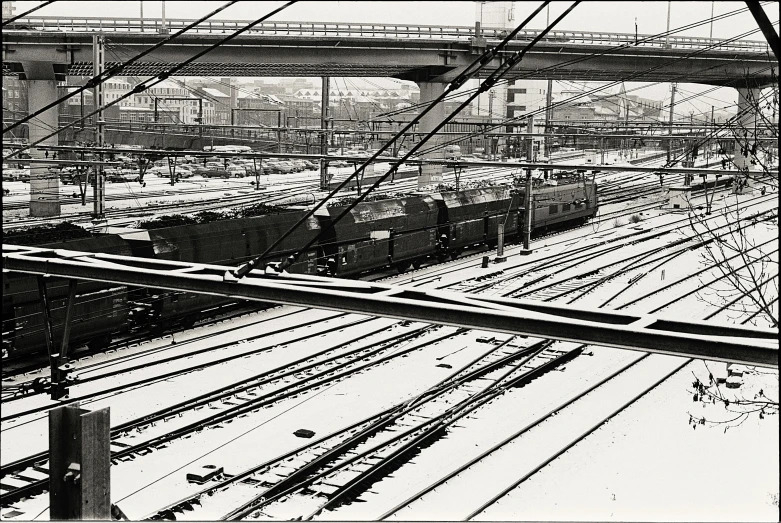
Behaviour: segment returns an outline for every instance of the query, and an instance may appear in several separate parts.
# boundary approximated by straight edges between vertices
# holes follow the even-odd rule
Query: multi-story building
[[[237,93],[237,106],[234,119],[236,125],[277,127],[276,126],[285,126],[285,117],[286,107],[283,101],[274,96],[263,94],[257,91],[253,92],[241,91]]]
[[[27,88],[24,82],[15,77],[9,76],[2,76],[2,107],[4,127],[16,120],[28,114]],[[5,1],[2,6],[5,8]]]
[[[316,101],[310,98],[303,98],[287,94],[279,94],[274,97],[285,104],[287,117],[296,118],[303,118],[308,120],[319,115],[320,111],[320,100]],[[299,124],[294,124],[297,126],[305,126],[309,124],[302,120]]]
[[[547,81],[541,80],[516,80],[508,83],[507,90],[507,97],[505,118],[509,119],[520,118],[526,115],[531,115],[534,119],[535,125],[543,125],[545,118],[545,108],[547,104]]]
[[[193,124],[198,124],[202,103],[202,123],[213,123],[215,118],[215,102],[195,95],[184,85],[168,80],[133,96],[133,107],[145,107],[154,110],[156,105],[158,110],[158,121],[169,120],[171,114],[175,111],[177,115],[172,123]],[[164,118],[160,115],[167,113]]]
[[[214,103],[214,118],[210,123],[221,125],[228,125],[231,121],[231,98],[230,94],[218,89],[211,87],[195,87],[195,94]]]
[[[16,7],[13,1],[2,1],[2,18],[7,19],[13,17],[15,13]]]

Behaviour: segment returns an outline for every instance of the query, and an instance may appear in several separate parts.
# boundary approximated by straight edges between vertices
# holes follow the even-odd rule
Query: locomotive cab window
[[[549,214],[557,214],[558,212],[558,205],[550,205],[549,208]]]

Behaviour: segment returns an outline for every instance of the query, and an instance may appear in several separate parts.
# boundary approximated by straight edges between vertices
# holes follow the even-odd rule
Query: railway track
[[[284,400],[291,399],[308,391],[327,386],[374,366],[460,334],[459,329],[450,329],[445,333],[414,343],[408,343],[426,334],[436,334],[437,327],[415,324],[403,333],[390,329],[369,333],[367,337],[385,332],[386,337],[374,342],[349,349],[355,342],[349,342],[312,354],[281,367],[266,371],[243,380],[119,425],[111,430],[113,464],[135,459],[161,449],[172,441],[241,416],[245,416]],[[9,463],[0,468],[3,483],[2,503],[6,504],[41,492],[47,488],[48,482],[33,471],[47,470],[48,453],[42,452]],[[36,481],[26,481],[35,476]]]
[[[311,492],[319,492],[329,499],[325,503],[314,505],[306,517],[310,518],[315,517],[324,510],[330,510],[339,506],[353,496],[360,494],[363,484],[382,474],[384,470],[394,467],[396,463],[403,462],[414,450],[425,444],[430,440],[437,441],[436,436],[459,420],[465,417],[458,415],[460,411],[447,410],[436,417],[430,417],[428,421],[433,420],[428,426],[425,422],[410,426],[411,428],[402,432],[405,437],[394,440],[394,436],[389,438],[389,447],[365,446],[366,440],[362,440],[358,443],[364,444],[357,456],[342,456],[341,462],[337,456],[336,466],[327,461],[314,461],[320,468],[311,468],[306,469],[313,472],[314,481],[309,476],[305,481],[289,485],[292,491],[283,490],[279,497],[275,499],[271,496],[261,496],[264,500],[254,499],[256,503],[250,506],[238,507],[239,512],[228,514],[232,517],[238,515],[244,516],[246,511],[250,516],[257,511],[263,510],[265,514],[273,513],[281,506],[278,502],[286,496],[299,495],[309,500]],[[39,461],[24,469],[9,472],[1,478],[6,481],[1,488],[5,489],[11,483],[18,484],[33,477],[44,473],[45,464]],[[153,444],[142,447],[138,447],[134,450],[128,452],[128,448],[121,445],[114,445],[114,455],[117,460],[130,456],[134,456],[138,459],[158,449]],[[224,410],[231,416],[245,414],[253,412],[253,408],[263,402],[246,405],[235,404]],[[470,404],[472,403],[456,404],[469,412],[489,402]],[[3,493],[3,504],[8,499],[19,499],[13,497],[20,495],[18,490],[11,490]],[[157,442],[163,441],[158,445],[163,448],[165,443],[183,435],[178,433],[172,437],[170,432],[163,440],[153,440]],[[292,388],[288,391],[291,395],[282,397],[286,399],[310,389],[303,390]],[[302,387],[327,386],[328,382],[323,383],[312,381]],[[227,422],[231,417],[222,418],[216,417],[208,423],[218,423]],[[256,483],[252,480],[244,481],[244,484],[264,487],[263,482]],[[189,499],[181,503],[183,507],[189,504],[191,508],[198,504]],[[175,514],[179,511],[178,507],[167,507],[171,514]],[[390,461],[384,459],[379,462],[371,457],[393,457]],[[169,513],[154,514],[152,517],[167,518]],[[41,488],[41,478],[29,484],[38,484],[37,488]],[[231,390],[231,398],[246,391],[236,392]],[[192,430],[202,430],[205,425],[192,425],[197,427]],[[518,354],[506,354],[499,358],[513,356],[518,358]],[[311,488],[319,485],[327,485],[319,490]],[[511,367],[516,371],[522,374],[518,367]],[[265,400],[271,401],[273,397],[264,397]],[[299,370],[291,370],[292,373],[303,372]],[[182,507],[181,511],[192,512]],[[223,401],[212,398],[212,402]],[[121,466],[120,461],[116,461],[116,465]],[[323,371],[326,377],[330,372]],[[351,452],[355,454],[356,446]],[[166,420],[164,416],[163,421],[171,421],[171,419]],[[383,454],[382,449],[388,450]],[[328,457],[333,459],[335,454]],[[356,477],[355,472],[361,473]],[[159,419],[153,423],[159,423]],[[153,426],[149,422],[147,426]],[[476,392],[475,396],[481,393]],[[479,509],[484,510],[485,506]],[[250,402],[255,400],[250,398]],[[315,460],[323,455],[319,455]],[[266,406],[262,403],[261,407]],[[171,439],[166,440],[169,436]],[[378,463],[370,463],[373,461]]]
[[[497,346],[450,377],[413,399],[386,410],[378,420],[359,431],[352,431],[346,439],[344,433],[336,444],[328,445],[321,441],[315,443],[323,452],[313,453],[311,445],[292,458],[298,465],[294,474],[288,474],[290,457],[275,463],[265,463],[259,468],[254,468],[216,486],[205,489],[193,497],[165,508],[148,517],[155,519],[166,518],[166,514],[178,512],[184,506],[199,506],[206,512],[194,508],[188,519],[214,518],[237,519],[251,517],[254,512],[262,510],[268,515],[274,505],[295,495],[310,499],[308,493],[313,492],[328,499],[315,511],[322,510],[344,498],[354,495],[364,482],[392,466],[428,439],[434,439],[450,425],[493,399],[508,387],[517,386],[546,372],[577,355],[578,349],[556,350],[548,342],[537,342],[524,347],[513,347],[512,338]],[[238,482],[254,486],[255,494],[251,498],[228,513],[215,514],[212,505],[224,506],[219,497],[224,496],[236,497],[236,492],[227,489]]]

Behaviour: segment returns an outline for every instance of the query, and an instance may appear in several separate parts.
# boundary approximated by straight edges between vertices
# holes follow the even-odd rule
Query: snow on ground
[[[693,402],[691,393],[692,371],[707,376],[703,361],[696,360],[521,485],[476,519],[487,520],[580,520],[603,521],[779,521],[779,424],[777,415],[760,419],[756,414],[739,426],[732,426],[724,432],[726,425],[696,426],[689,423],[689,413],[715,419],[731,417],[723,406]],[[769,396],[778,399],[778,372],[760,375]]]
[[[690,414],[720,421],[727,414],[723,406],[691,401],[692,371],[707,382],[704,364],[697,360],[530,478],[482,514],[480,519],[603,520],[671,520],[746,521],[778,519],[778,415],[759,420],[757,414],[724,432],[725,425],[691,426]],[[147,515],[151,510],[200,489],[186,482],[185,473],[198,465],[217,464],[233,474],[302,445],[291,433],[300,428],[311,428],[321,436],[414,395],[447,375],[447,371],[436,366],[442,356],[457,369],[486,348],[460,337],[457,343],[441,343],[323,389],[277,404],[259,412],[180,441],[146,459],[142,458],[112,468],[112,498],[133,520]],[[460,455],[457,438],[447,441],[449,453],[445,456],[426,451],[415,460],[415,467],[400,469],[377,494],[363,495],[369,503],[356,503],[333,514],[339,519],[379,513],[370,501],[393,490],[382,506],[407,496],[408,490],[458,462],[499,438],[499,430],[476,442],[477,447]],[[520,264],[587,243],[636,231],[633,227],[604,223],[533,242],[534,254],[519,259],[516,247],[508,248],[509,260],[481,269],[478,255],[468,267],[443,278],[464,279]],[[761,388],[766,396],[778,400],[778,373],[757,369],[744,374],[744,386],[729,392],[752,398]],[[173,382],[160,384],[154,401],[182,399],[175,394],[193,395],[216,386],[203,378],[186,390]],[[682,256],[664,267],[666,282],[700,265],[696,254]],[[135,391],[112,405],[123,417],[152,407]],[[515,396],[507,395],[470,421],[493,419],[497,427],[506,427],[513,417],[497,407]],[[621,295],[625,301],[660,286],[661,268]],[[680,214],[651,211],[640,225],[648,230],[681,218]],[[594,293],[590,301],[576,302],[574,306],[589,306],[627,283],[623,277]],[[260,372],[254,361],[249,367],[243,358],[228,374],[232,382],[251,371]],[[46,508],[47,495],[23,503],[29,517]],[[471,499],[476,484],[466,485],[461,496],[447,498],[445,503]],[[672,289],[660,301],[646,300],[635,311],[645,310],[673,297],[678,290]],[[675,310],[673,314],[700,319],[706,308]],[[8,448],[27,447],[27,441],[9,445],[3,424],[3,462]],[[488,470],[489,478],[495,471],[515,472],[505,461]],[[444,265],[416,272],[414,278],[444,270]],[[555,378],[573,379],[573,372],[555,373]],[[394,281],[410,280],[410,276],[399,275]],[[265,359],[262,366],[282,363]],[[762,237],[778,232],[765,228]],[[612,207],[621,208],[634,204],[629,202]],[[568,435],[564,427],[556,435]],[[616,351],[633,357],[636,353]]]
[[[376,412],[416,396],[430,386],[449,375],[449,370],[436,367],[439,357],[447,356],[447,361],[455,368],[464,365],[486,348],[482,345],[469,341],[470,335],[439,343],[376,367],[336,384],[274,405],[248,417],[238,419],[221,429],[211,429],[172,445],[173,452],[158,451],[154,462],[142,459],[112,468],[112,501],[119,504],[131,519],[140,518],[170,500],[201,489],[186,482],[185,475],[187,467],[210,464],[224,466],[226,472],[234,474],[300,446],[302,440],[292,435],[295,430],[305,428],[315,431],[318,437],[349,425]],[[443,327],[437,334],[456,330]]]
[[[423,489],[456,470],[466,462],[476,458],[497,444],[556,408],[573,395],[610,374],[616,369],[641,357],[635,353],[602,347],[594,347],[592,356],[584,356],[574,359],[559,370],[547,373],[544,378],[535,380],[520,388],[512,388],[492,401],[451,426],[446,436],[432,444],[391,475],[373,484],[359,499],[363,501],[340,507],[336,510],[322,514],[316,519],[329,520],[374,520]],[[456,518],[457,514],[444,509],[436,515],[440,517]],[[566,343],[558,345],[557,349],[575,345]],[[399,517],[412,517],[412,512],[406,512]]]
[[[319,330],[333,326],[333,323],[321,322],[307,334],[308,338],[300,342],[274,346],[286,335],[297,334],[293,332],[280,334],[277,341],[262,340],[262,344],[274,349],[259,354],[242,358],[197,371],[172,377],[124,392],[111,395],[103,399],[82,402],[81,406],[94,410],[106,407],[112,407],[111,425],[115,426],[193,397],[256,375],[264,371],[280,367],[333,345],[349,342],[358,339],[370,329],[364,324],[318,337]],[[46,414],[38,413],[18,420],[14,423],[6,422],[3,427],[4,450],[2,460],[6,463],[35,452],[45,451],[48,443],[48,422]],[[143,369],[108,379],[110,386],[118,385],[119,378],[133,381],[162,373],[164,365],[154,365],[147,371]],[[72,396],[103,390],[106,386],[106,379],[71,387]],[[397,330],[378,336],[365,338],[367,342],[383,339],[391,339],[408,329]],[[172,428],[167,423],[146,431],[141,439],[146,439],[156,432],[165,432]],[[380,329],[398,322],[388,319],[376,319],[371,330]],[[173,363],[174,367],[196,364],[190,357]],[[210,359],[226,356],[222,351],[211,351],[204,354]],[[24,399],[12,404],[16,409],[29,408]],[[246,351],[253,349],[252,342],[234,345]],[[189,417],[175,420],[174,425],[180,425],[193,420]],[[196,417],[202,417],[207,412],[201,409]],[[4,409],[4,416],[11,413]],[[215,340],[205,340],[206,344]]]
[[[638,392],[656,379],[658,375],[677,367],[680,363],[680,358],[658,355],[653,355],[587,395],[512,441],[409,505],[392,516],[392,520],[462,520],[500,492],[544,462],[555,452],[610,413],[628,397]],[[508,519],[503,517],[491,519]]]

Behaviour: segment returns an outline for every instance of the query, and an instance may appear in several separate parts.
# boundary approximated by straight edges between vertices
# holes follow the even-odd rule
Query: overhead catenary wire
[[[37,6],[25,12],[11,18],[2,22],[2,27],[4,27],[11,23],[32,13],[42,8],[55,2],[57,0],[48,0]]]
[[[305,251],[328,232],[345,216],[362,201],[403,163],[421,147],[457,114],[481,93],[488,90],[509,71],[519,63],[528,51],[579,4],[579,0],[574,3],[551,24],[520,51],[515,52],[508,58],[485,80],[481,84],[477,92],[463,102],[454,112],[447,116],[414,146],[383,175],[374,182],[368,189],[342,210],[340,214],[331,220],[326,227],[305,245],[299,252]],[[490,62],[484,56],[479,59],[480,67],[468,75],[461,73],[448,87],[429,107],[433,107],[452,88],[456,89]],[[545,2],[504,39],[500,45],[493,49],[493,54],[497,54],[514,36],[549,3]],[[283,270],[292,263],[296,261],[296,253],[281,263],[280,269]],[[387,148],[399,135],[394,138],[384,145],[383,149]],[[329,195],[319,204],[321,205],[333,195]],[[249,272],[248,264],[240,268]],[[358,170],[352,176],[361,171],[368,162]],[[303,220],[288,232],[294,230]],[[238,271],[232,274],[238,277]],[[311,215],[317,210],[313,208]],[[259,263],[259,259],[255,259],[255,263]]]
[[[719,15],[711,18],[707,18],[693,23],[666,31],[646,36],[635,43],[626,43],[611,47],[597,53],[591,53],[583,57],[574,59],[552,66],[542,68],[537,72],[543,72],[552,71],[596,57],[616,51],[629,48],[680,32],[707,24],[714,21],[733,16],[746,12],[749,8],[743,8]],[[425,105],[420,103],[406,108],[395,111],[390,111],[377,116],[378,118],[390,115],[402,114],[416,109]],[[475,89],[470,90],[452,95],[447,100],[458,97],[471,92]],[[716,44],[708,47],[714,48],[734,40],[734,39],[720,41]],[[763,5],[771,3],[771,1],[762,2]]]
[[[480,135],[487,131],[502,127],[512,123],[524,120],[531,116],[543,113],[546,109],[568,104],[578,99],[612,87],[626,81],[640,77],[646,74],[669,66],[670,63],[663,63],[620,79],[599,87],[581,93],[568,99],[555,102],[549,106],[492,124],[485,124],[484,129],[459,139],[440,144],[434,148],[424,151],[424,153],[449,145],[463,139]],[[721,44],[712,44],[703,48],[696,50],[675,59],[671,63],[674,63],[702,53]],[[728,42],[734,41],[754,33],[759,32],[759,28],[741,34],[725,41]],[[721,66],[717,65],[701,69],[700,71],[704,71]],[[679,78],[684,77],[691,72],[687,72],[679,76]],[[768,67],[761,70],[763,72],[772,68]],[[600,55],[604,53],[599,53],[594,56]]]
[[[17,153],[27,150],[45,141],[59,133],[69,128],[74,126],[85,119],[101,112],[108,108],[113,106],[130,97],[164,81],[194,61],[215,49],[241,35],[272,16],[278,13],[297,2],[299,0],[290,0],[281,6],[239,29],[214,44],[210,45],[201,51],[189,58],[165,71],[137,85],[134,89],[83,117],[61,128],[56,132],[49,134],[34,142],[20,149]],[[10,154],[2,158],[4,159],[9,158]],[[149,86],[146,82],[150,82]]]
[[[519,26],[507,35],[497,47],[487,49],[468,66],[451,82],[445,88],[442,94],[438,96],[419,114],[414,117],[404,128],[399,131],[349,176],[335,188],[311,210],[295,224],[270,245],[263,253],[230,273],[226,274],[226,278],[242,278],[262,262],[265,256],[310,218],[320,208],[343,188],[394,143],[418,122],[450,93],[456,91],[468,80],[476,74],[496,56],[501,48],[507,45],[530,20],[548,4],[550,0],[547,0],[539,7]],[[389,171],[386,176],[397,169],[402,160]],[[406,154],[404,159],[409,157],[410,153]]]

